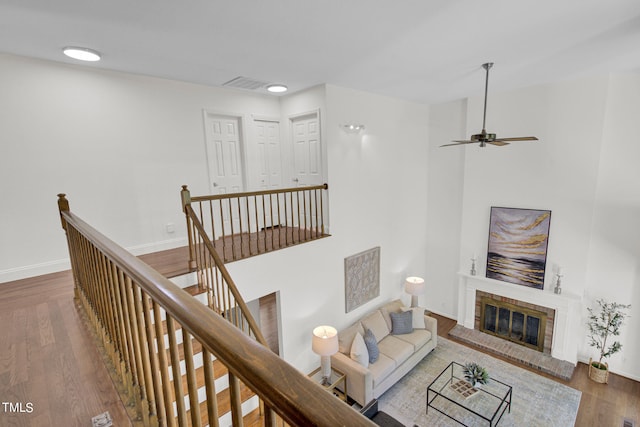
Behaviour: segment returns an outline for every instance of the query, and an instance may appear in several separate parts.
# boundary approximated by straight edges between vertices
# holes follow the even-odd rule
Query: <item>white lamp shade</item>
[[[417,277],[408,277],[405,281],[405,293],[416,296],[421,295],[424,291],[425,286],[423,278]]]
[[[330,326],[318,326],[313,330],[312,349],[316,354],[323,356],[329,356],[338,352],[338,343],[337,330]]]

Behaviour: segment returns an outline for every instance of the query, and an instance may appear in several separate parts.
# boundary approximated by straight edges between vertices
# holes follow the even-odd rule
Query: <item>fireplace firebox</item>
[[[538,350],[543,353],[544,349],[545,331],[547,320],[547,314],[543,312],[529,308],[515,305],[508,302],[495,300],[489,297],[481,297],[480,331]]]

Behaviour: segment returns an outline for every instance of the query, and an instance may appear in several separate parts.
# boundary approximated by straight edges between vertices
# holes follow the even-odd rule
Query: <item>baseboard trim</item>
[[[68,270],[70,269],[70,261],[67,257],[66,259],[50,261],[42,263],[18,267],[2,270],[0,272],[0,284],[37,276]]]
[[[54,260],[41,263],[28,265],[0,270],[0,285],[4,283],[67,270],[71,269],[69,257],[64,259]],[[188,245],[187,238],[178,238],[158,242],[132,246],[125,249],[132,254],[137,256],[149,253],[171,249]]]
[[[426,307],[427,310],[432,313],[448,318],[448,319],[457,320],[457,316],[455,316],[451,314],[441,312],[439,311],[429,309],[431,308]]]
[[[179,238],[161,241],[160,242],[150,243],[128,247],[126,250],[133,254],[137,256],[160,251],[172,249],[188,245],[188,241],[186,237],[182,237],[184,238]]]
[[[610,367],[609,371],[614,374],[630,379],[634,381],[640,382],[640,376],[636,375],[623,371],[618,370]],[[579,355],[578,357],[578,361],[583,363],[588,366],[589,364],[589,359]]]

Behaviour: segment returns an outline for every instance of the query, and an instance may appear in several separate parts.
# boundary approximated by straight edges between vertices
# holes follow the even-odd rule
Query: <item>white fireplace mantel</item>
[[[475,322],[475,303],[477,290],[549,308],[555,310],[554,332],[551,353],[552,357],[576,364],[578,359],[578,338],[576,333],[579,329],[582,305],[582,298],[574,294],[556,294],[549,290],[540,290],[478,276],[474,276],[459,272],[458,310],[458,324],[474,330]]]

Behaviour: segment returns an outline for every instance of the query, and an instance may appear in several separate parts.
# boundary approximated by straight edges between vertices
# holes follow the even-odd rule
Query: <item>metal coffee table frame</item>
[[[430,407],[460,424],[465,425],[464,423],[445,412],[445,408],[440,409],[434,405],[440,406],[449,402],[465,410],[486,421],[490,427],[496,426],[504,414],[507,409],[510,414],[512,395],[512,387],[509,385],[494,379],[490,379],[490,386],[478,388],[478,392],[483,394],[480,396],[471,396],[466,399],[449,388],[451,384],[461,379],[464,379],[462,373],[463,365],[456,362],[451,362],[433,381],[427,388],[427,399],[426,412],[428,413]],[[491,402],[495,401],[495,405],[491,404],[491,413],[483,415],[470,407],[478,397]]]

